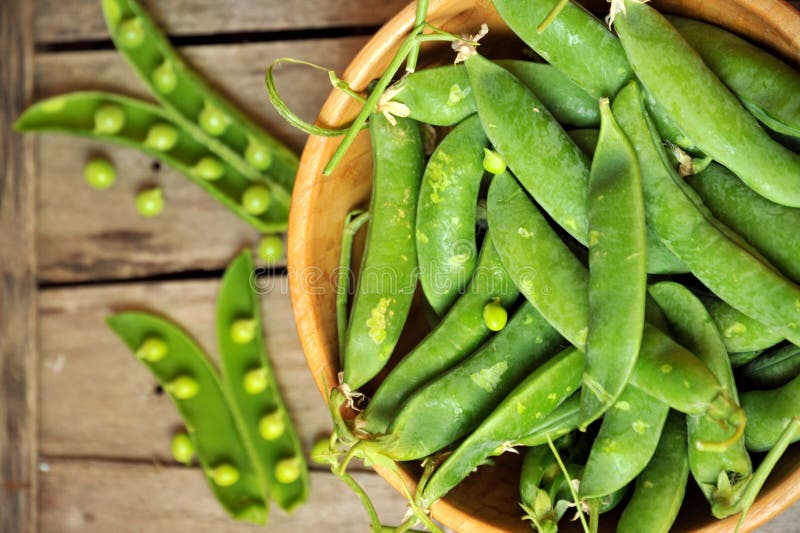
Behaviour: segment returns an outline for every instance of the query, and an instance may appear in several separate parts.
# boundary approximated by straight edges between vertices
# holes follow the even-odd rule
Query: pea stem
[[[546,435],[548,445],[556,460],[562,472],[565,477],[572,496],[573,500],[576,505],[576,509],[583,528],[586,533],[589,533],[590,530],[581,506],[581,503],[577,493],[573,485],[569,474],[551,438],[549,432]]]
[[[357,483],[355,479],[343,470],[332,464],[331,472],[351,488],[361,501],[370,519],[371,529],[372,533],[382,533],[383,527],[380,522],[378,514],[374,506],[369,497],[361,486]]]
[[[555,19],[566,6],[569,2],[569,0],[560,0],[551,10],[537,28],[537,33],[542,34],[547,28]]]
[[[428,0],[418,0],[414,23],[415,28],[419,27],[425,24],[428,5]],[[410,73],[415,71],[418,59],[419,51],[419,42],[416,42],[409,51],[408,58],[406,64],[406,71]]]

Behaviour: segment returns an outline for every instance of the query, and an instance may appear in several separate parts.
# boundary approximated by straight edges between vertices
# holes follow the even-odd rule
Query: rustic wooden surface
[[[258,234],[184,179],[137,152],[55,135],[19,137],[7,128],[27,102],[69,90],[99,88],[145,97],[147,91],[110,45],[97,0],[1,0],[0,5],[0,154],[0,381],[0,531],[97,532],[251,531],[257,529],[228,520],[213,500],[198,470],[173,465],[168,451],[169,437],[181,421],[154,381],[104,325],[104,316],[118,309],[145,308],[161,312],[182,324],[214,355],[213,308],[220,270],[242,247],[254,243]],[[296,56],[341,70],[376,27],[407,3],[401,0],[143,0],[155,18],[176,40],[187,59],[236,103],[296,150],[301,148],[305,138],[285,125],[269,107],[263,85],[264,68],[273,57]],[[329,420],[305,365],[293,324],[284,275],[264,279],[270,287],[262,302],[270,351],[292,415],[297,419],[304,448],[329,430]],[[356,498],[327,472],[313,471],[310,503],[290,517],[273,508],[269,531],[366,531],[367,520]],[[292,68],[281,71],[279,82],[289,104],[307,118],[313,118],[328,91],[323,74]],[[97,192],[83,185],[81,173],[86,158],[97,152],[109,155],[119,167],[119,183],[109,191]],[[397,523],[404,511],[404,501],[373,473],[356,473],[388,522]],[[134,213],[133,194],[144,182],[163,185],[168,201],[164,216],[147,221]],[[800,509],[794,508],[761,530],[765,533],[796,531]]]

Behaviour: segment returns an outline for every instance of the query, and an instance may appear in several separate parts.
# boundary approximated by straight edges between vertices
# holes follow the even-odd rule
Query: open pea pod
[[[110,316],[107,321],[111,328],[148,368],[171,398],[183,419],[210,487],[225,510],[234,518],[261,524],[265,523],[268,515],[263,481],[254,468],[214,369],[206,356],[196,343],[172,323],[153,315],[141,312],[126,312]]]
[[[280,394],[267,354],[261,333],[262,325],[257,293],[251,282],[253,263],[249,252],[243,252],[230,264],[223,277],[217,303],[217,331],[224,385],[231,399],[235,416],[256,463],[266,477],[270,497],[285,509],[291,511],[307,499],[309,484],[307,468],[298,437]]]
[[[103,0],[102,5],[106,22],[115,45],[165,108],[184,128],[204,137],[227,162],[252,179],[261,179],[281,189],[287,201],[293,185],[298,163],[297,157],[293,152],[271,137],[215,91],[177,55],[169,42],[159,30],[147,13],[135,0]]]
[[[140,100],[104,92],[74,92],[44,100],[28,108],[14,124],[17,131],[45,131],[70,134],[110,142],[137,149],[175,168],[238,216],[262,232],[282,231],[286,228],[288,216],[288,204],[274,199],[264,212],[256,215],[248,212],[241,203],[246,191],[265,186],[253,182],[224,160],[220,160],[204,143],[158,107]],[[278,189],[273,187],[269,191],[274,194]]]

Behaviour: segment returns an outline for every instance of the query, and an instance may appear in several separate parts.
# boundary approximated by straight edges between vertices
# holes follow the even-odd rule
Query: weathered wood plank
[[[46,460],[46,472],[41,474],[41,499],[40,532],[64,533],[79,531],[87,533],[130,532],[144,533],[179,532],[203,533],[264,531],[263,527],[232,521],[214,500],[198,469],[91,461]],[[312,472],[309,502],[290,516],[273,506],[267,529],[270,533],[292,533],[323,530],[334,533],[339,532],[366,531],[369,527],[367,517],[355,495],[330,473]],[[404,500],[376,475],[369,473],[355,473],[354,477],[371,496],[380,516],[389,524],[399,524],[405,509]]]
[[[36,472],[36,394],[37,356],[35,338],[36,289],[35,278],[35,199],[31,143],[10,131],[10,126],[31,95],[33,67],[32,21],[33,17],[33,3],[26,0],[4,0],[0,5],[0,48],[4,57],[0,61],[0,428],[0,531],[26,532],[35,530],[37,481]]]
[[[141,0],[159,25],[172,35],[209,34],[239,32],[287,31],[299,29],[364,26],[372,26],[382,24],[406,5],[409,0],[295,0],[288,2],[280,0]],[[36,11],[35,32],[37,43],[69,42],[73,41],[107,39],[108,35],[103,19],[99,0],[40,0]]]
[[[161,313],[181,325],[215,358],[217,350],[214,323],[217,280],[210,280],[41,290],[39,303],[41,359],[40,426],[39,430],[40,448],[43,455],[71,457],[113,458],[170,461],[169,442],[172,434],[182,423],[168,396],[156,391],[156,382],[105,324],[105,319],[111,312],[132,309],[145,309]],[[274,285],[261,299],[269,353],[281,388],[306,450],[321,436],[329,434],[330,424],[328,412],[313,383],[297,338],[284,277],[271,277],[264,280]]]
[[[37,159],[39,163],[38,230],[37,248],[40,281],[62,282],[99,279],[121,279],[171,272],[220,269],[240,247],[257,241],[258,233],[210,198],[200,189],[169,168],[153,171],[152,159],[136,151],[65,136],[48,134],[37,136]],[[187,58],[207,79],[216,80],[240,107],[299,151],[306,136],[290,127],[269,105],[263,80],[266,66],[273,58],[288,56],[303,58],[341,70],[364,43],[364,37],[326,40],[282,42],[233,46],[202,46],[183,50]],[[36,93],[39,98],[79,89],[103,89],[144,97],[148,92],[119,54],[113,51],[41,54],[36,58]],[[313,119],[329,91],[325,74],[306,68],[280,69],[279,83],[290,106],[309,119]],[[109,190],[98,192],[83,184],[82,169],[88,157],[97,153],[107,154],[118,168],[118,184]],[[167,203],[163,216],[144,220],[134,209],[134,195],[139,188],[148,183],[158,183],[165,189]]]

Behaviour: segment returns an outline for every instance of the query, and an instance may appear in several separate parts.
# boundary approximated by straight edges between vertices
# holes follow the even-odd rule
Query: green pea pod
[[[262,335],[262,325],[258,295],[252,283],[254,265],[249,251],[245,251],[230,264],[223,276],[217,302],[217,337],[220,351],[223,381],[242,433],[262,474],[266,478],[271,498],[282,508],[291,511],[307,500],[309,484],[307,468],[298,436],[282,399],[267,354]]]
[[[576,392],[550,413],[546,416],[541,418],[528,429],[526,434],[520,437],[514,445],[534,447],[547,444],[548,438],[554,440],[577,430],[582,420],[580,412],[580,392]]]
[[[510,307],[518,297],[519,292],[500,262],[489,232],[485,237],[478,264],[472,280],[464,293],[455,303],[434,330],[416,347],[397,364],[381,383],[363,414],[363,429],[370,433],[380,433],[385,431],[404,402],[425,383],[461,361],[476,349],[491,333],[484,321],[482,311],[485,305],[494,298],[499,298],[503,307]]]
[[[223,160],[218,160],[202,141],[186,130],[169,115],[151,104],[131,98],[103,92],[74,92],[41,101],[30,107],[19,117],[14,127],[19,131],[48,131],[76,135],[110,142],[137,149],[172,166],[245,221],[262,232],[283,231],[286,227],[288,212],[288,203],[272,201],[266,211],[258,215],[251,214],[242,206],[242,198],[253,182]],[[118,110],[121,117],[118,131],[98,130],[95,118],[103,107]],[[151,136],[154,126],[175,133],[174,145],[167,150],[153,141]],[[210,157],[219,164],[219,177],[211,180],[203,177],[200,161]]]
[[[161,318],[143,312],[126,312],[110,316],[107,321],[110,327],[150,370],[164,389],[170,396],[183,419],[210,487],[223,508],[234,518],[261,524],[266,522],[269,511],[265,502],[266,490],[263,480],[254,467],[214,368],[198,345],[176,326]],[[147,341],[165,343],[156,358],[147,353]],[[215,473],[219,467],[219,473],[227,469],[228,479],[220,479]],[[237,475],[238,479],[229,483]]]
[[[653,95],[655,99],[702,151],[730,169],[754,190],[772,202],[800,208],[800,155],[793,153],[769,137],[756,121],[705,64],[697,54],[664,17],[649,5],[631,0],[624,0],[625,13],[617,13],[614,24],[631,65],[637,76]],[[661,57],[670,57],[670,62],[660,61]]]
[[[692,473],[716,515],[719,506],[728,507],[738,498],[738,493],[748,482],[753,469],[742,435],[723,452],[701,450],[694,444],[700,441],[710,441],[722,439],[731,432],[704,416],[688,416],[689,461]],[[729,359],[719,332],[710,316],[698,298],[682,285],[672,282],[662,282],[651,286],[649,292],[663,310],[678,340],[698,355],[728,391],[731,398],[738,403],[738,396]],[[735,483],[730,483],[729,478],[735,478]]]
[[[567,131],[567,133],[572,140],[589,158],[593,158],[599,138],[599,129],[572,129]]]
[[[472,431],[522,379],[538,367],[562,345],[562,338],[539,314],[531,305],[525,302],[517,311],[506,327],[494,336],[471,356],[440,377],[428,383],[407,400],[388,429],[388,433],[361,446],[377,450],[384,455],[400,461],[419,459],[429,456]]]
[[[717,218],[745,238],[780,270],[796,282],[800,282],[800,243],[796,237],[795,228],[800,227],[800,209],[783,206],[772,202],[760,196],[747,186],[726,168],[716,164],[711,164],[701,173],[688,177],[687,181],[700,196],[705,204]]]
[[[651,460],[636,480],[634,491],[617,524],[617,533],[669,533],[677,516],[683,500],[688,480],[689,468],[687,449],[686,425],[683,416],[673,411],[668,416],[662,432],[660,440]]]
[[[698,21],[670,15],[668,19],[701,57],[704,62],[759,120],[772,130],[800,138],[800,73],[770,53],[719,27]]]
[[[596,98],[592,97],[552,65],[546,63],[518,60],[500,60],[495,62],[510,72],[535,94],[556,119],[559,123],[580,128],[597,127],[600,123],[600,115]]]
[[[740,312],[723,301],[711,296],[706,296],[702,300],[722,336],[726,350],[730,353],[761,351],[777,344],[784,338],[780,335],[775,333],[759,322]]]
[[[422,178],[416,222],[416,240],[421,284],[426,298],[437,315],[442,315],[469,282],[477,261],[476,234],[476,210],[480,185],[484,174],[483,162],[484,150],[489,144],[477,115],[472,115],[457,126],[444,138],[431,155]]]
[[[373,189],[370,208],[370,218],[364,254],[348,326],[344,358],[344,383],[352,391],[357,390],[371,379],[386,365],[400,335],[409,310],[417,280],[417,254],[414,235],[417,201],[423,169],[424,150],[420,125],[413,120],[399,118],[394,126],[381,114],[373,114],[369,120],[373,151]]]
[[[781,275],[758,255],[732,238],[729,233],[721,230],[719,222],[700,208],[680,178],[668,163],[660,141],[650,127],[637,85],[632,82],[616,96],[613,106],[615,117],[635,148],[642,171],[646,215],[661,240],[691,268],[693,274],[715,294],[732,306],[790,340],[800,340],[800,288]]]
[[[409,110],[409,117],[415,120],[436,126],[450,126],[455,125],[476,112],[476,106],[466,69],[461,65],[450,65],[419,70],[403,78],[390,89],[395,91],[392,100],[405,105]]]
[[[104,16],[111,36],[117,48],[172,117],[183,129],[202,139],[230,165],[249,178],[266,181],[271,184],[276,200],[288,205],[298,163],[297,155],[269,135],[214,90],[178,56],[165,36],[161,33],[147,13],[136,0],[102,0]]]
[[[613,493],[627,486],[647,465],[656,449],[669,408],[666,404],[641,391],[637,387],[627,386],[615,404],[606,412],[598,435],[594,442],[580,482],[580,495],[585,498],[599,498]]]
[[[756,358],[764,352],[761,350],[755,350],[757,351],[743,352],[733,353],[729,353],[729,357],[732,369],[737,369],[745,365]]]
[[[626,137],[619,128],[611,113],[608,98],[600,99],[601,124],[600,137],[592,164],[589,185],[589,319],[582,393],[582,413],[585,421],[582,429],[615,403],[625,387],[633,370],[640,347],[644,321],[646,288],[645,223],[640,173],[636,156]],[[592,498],[613,492],[622,485],[602,494],[592,494]]]
[[[800,416],[800,375],[783,386],[769,390],[756,390],[743,392],[741,396],[741,402],[746,414],[748,422],[745,431],[746,446],[752,452],[764,452],[773,448],[778,441],[782,433],[789,425],[794,417]],[[798,435],[792,442],[800,440]]]
[[[552,0],[532,2],[525,0],[494,0],[493,4],[503,19],[516,34],[530,47],[595,98],[612,97],[633,75],[618,40],[602,23],[577,3],[568,3],[546,30],[540,33],[536,28],[560,1]]]
[[[737,377],[741,387],[749,389],[772,389],[785,385],[800,374],[800,347],[789,344],[763,354],[748,363],[738,370]]]
[[[567,348],[535,370],[506,397],[485,419],[475,431],[468,436],[438,468],[423,489],[420,505],[428,509],[432,503],[442,497],[492,455],[497,455],[515,444],[519,439],[528,434],[530,428],[539,420],[543,419],[579,388],[585,358],[582,352],[574,348]]]
[[[557,523],[560,517],[555,505],[549,493],[543,486],[544,482],[549,478],[550,482],[556,476],[561,474],[556,461],[547,445],[529,448],[525,455],[520,474],[520,495],[521,505],[526,514],[524,519],[530,520],[539,533],[554,533],[558,530]]]

